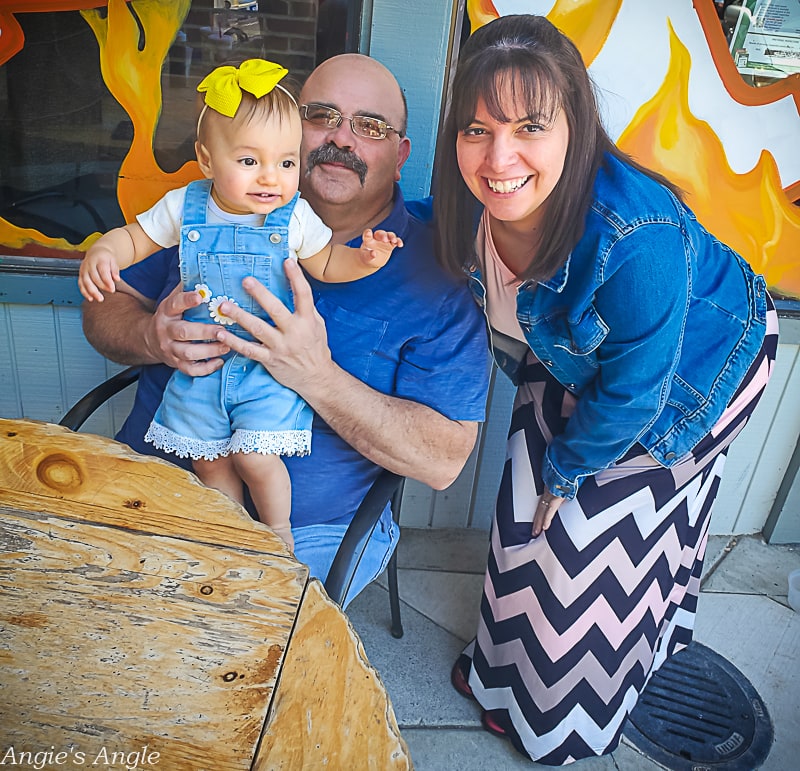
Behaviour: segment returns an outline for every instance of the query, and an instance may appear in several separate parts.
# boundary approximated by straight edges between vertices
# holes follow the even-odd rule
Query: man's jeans
[[[328,525],[318,524],[291,529],[295,541],[294,556],[309,567],[310,575],[324,581],[347,529],[347,525]],[[343,605],[344,608],[370,583],[378,577],[386,568],[399,539],[399,528],[387,511],[376,525],[359,564]]]

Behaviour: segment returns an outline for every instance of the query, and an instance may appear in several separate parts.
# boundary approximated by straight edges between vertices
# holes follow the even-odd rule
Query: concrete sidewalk
[[[398,640],[390,636],[388,592],[382,579],[369,587],[351,605],[347,612],[365,647],[369,659],[383,679],[417,771],[484,771],[528,769],[536,766],[515,752],[509,741],[488,734],[480,726],[480,707],[456,693],[448,680],[453,662],[475,631],[489,539],[486,531],[405,529],[399,545],[399,580],[405,636]],[[800,618],[787,604],[787,575],[800,565],[800,546],[768,546],[759,536],[733,537],[714,536],[709,540],[695,638],[728,660],[747,678],[765,702],[774,726],[774,742],[762,770],[783,771],[800,767]],[[629,771],[648,771],[665,767],[642,754],[625,739],[611,756],[580,761],[572,768]]]

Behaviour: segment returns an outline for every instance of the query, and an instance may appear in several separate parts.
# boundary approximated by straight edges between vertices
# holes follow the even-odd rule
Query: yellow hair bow
[[[288,73],[287,69],[278,64],[261,59],[250,59],[242,63],[239,67],[223,66],[217,68],[204,78],[197,88],[198,92],[205,93],[204,100],[206,105],[225,116],[233,118],[241,103],[243,90],[259,99],[274,89],[282,78]]]

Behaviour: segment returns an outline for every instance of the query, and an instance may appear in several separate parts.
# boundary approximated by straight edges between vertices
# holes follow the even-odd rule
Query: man
[[[397,181],[410,152],[404,97],[393,75],[375,59],[347,53],[324,61],[309,77],[302,90],[303,140],[301,151],[301,192],[341,243],[357,241],[366,226],[395,231],[405,243],[379,272],[356,282],[328,285],[305,278],[296,263],[287,260],[286,269],[295,297],[294,313],[285,308],[265,288],[248,279],[244,286],[275,320],[274,328],[233,307],[225,311],[256,336],[258,343],[246,343],[219,328],[215,342],[208,342],[209,326],[181,320],[182,311],[201,302],[195,292],[180,292],[175,250],[167,250],[123,272],[124,282],[101,303],[84,304],[84,331],[90,342],[105,356],[121,363],[168,365],[146,368],[138,386],[135,407],[117,438],[142,452],[155,454],[142,440],[173,366],[191,375],[203,375],[222,366],[221,356],[234,349],[262,363],[276,379],[297,392],[316,411],[310,458],[284,458],[292,481],[292,528],[297,558],[309,565],[312,574],[324,579],[348,524],[381,466],[442,490],[455,480],[472,450],[484,414],[489,368],[484,322],[466,288],[447,278],[434,261],[431,227],[408,214]],[[382,572],[396,544],[398,532],[387,508],[359,566],[348,600]]]

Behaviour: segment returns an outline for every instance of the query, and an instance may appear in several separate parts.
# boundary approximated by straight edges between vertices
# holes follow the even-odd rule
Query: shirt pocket
[[[342,307],[322,297],[318,297],[316,303],[317,310],[325,320],[329,346],[334,361],[343,369],[361,381],[367,382],[379,358],[383,360],[380,350],[389,326],[388,321],[367,316]]]

